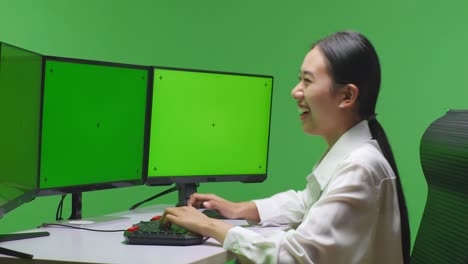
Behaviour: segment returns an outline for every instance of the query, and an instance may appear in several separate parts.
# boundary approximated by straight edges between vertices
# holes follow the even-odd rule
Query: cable
[[[175,191],[178,190],[178,187],[176,186],[159,193],[147,199],[136,204],[129,208],[129,210],[132,210],[145,203],[152,200],[164,195]]]
[[[56,219],[57,221],[62,220],[63,220],[62,215],[63,207],[63,203],[65,198],[67,194],[62,194],[62,197],[59,203],[56,214]]]
[[[123,232],[127,230],[107,230],[93,229],[80,227],[69,225],[62,224],[46,223],[41,224],[38,228],[47,227],[52,227],[57,226],[69,228],[74,229],[78,229],[90,231],[101,232]]]

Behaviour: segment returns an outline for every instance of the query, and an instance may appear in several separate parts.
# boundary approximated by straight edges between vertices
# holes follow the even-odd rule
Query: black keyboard
[[[128,244],[153,245],[165,245],[182,246],[203,244],[204,240],[201,235],[191,233],[191,232],[174,224],[173,223],[169,229],[161,225],[159,220],[154,220],[150,221],[142,221],[139,223],[134,225],[126,230],[124,234],[125,239]]]

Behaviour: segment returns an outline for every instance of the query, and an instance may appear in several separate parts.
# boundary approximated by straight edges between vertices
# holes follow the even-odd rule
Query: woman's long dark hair
[[[384,156],[392,168],[396,176],[396,183],[400,214],[401,226],[401,231],[404,263],[409,263],[410,257],[410,233],[407,208],[397,167],[389,142],[383,128],[376,119],[375,108],[380,88],[381,76],[380,63],[376,52],[373,46],[368,39],[359,33],[351,31],[338,32],[319,41],[313,47],[318,46],[328,61],[328,68],[332,77],[336,84],[353,84],[357,86],[359,90],[358,101],[360,115],[363,119],[367,119],[373,138],[377,140]]]

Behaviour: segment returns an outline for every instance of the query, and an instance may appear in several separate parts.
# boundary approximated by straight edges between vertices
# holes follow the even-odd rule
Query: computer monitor
[[[4,43],[0,43],[0,112],[2,128],[0,134],[0,217],[22,204],[29,201],[35,197],[37,191],[38,181],[39,140],[40,122],[42,57],[38,54]]]
[[[151,83],[151,68],[140,66],[45,56],[44,61],[42,124],[40,167],[39,196],[70,193],[77,194],[87,191],[138,185],[142,185],[145,127],[148,88]],[[71,210],[78,210],[73,218],[81,218],[81,208],[75,209],[73,205]],[[81,197],[71,202],[81,203]]]
[[[41,89],[42,57],[38,54],[4,43],[0,42],[0,117],[1,122],[0,139],[0,218],[23,204],[28,202],[36,197],[38,186],[39,147],[40,121]],[[46,235],[46,232],[7,234],[0,234],[0,242]],[[0,247],[0,254],[28,258],[32,258],[31,255],[10,250]]]
[[[269,137],[273,82],[273,76],[158,67],[154,67],[152,90],[147,150],[145,173],[145,184],[150,185],[162,185],[175,184],[179,186],[179,205],[185,203],[190,194],[196,191],[199,182],[209,182],[235,181],[244,182],[261,182],[267,178]]]

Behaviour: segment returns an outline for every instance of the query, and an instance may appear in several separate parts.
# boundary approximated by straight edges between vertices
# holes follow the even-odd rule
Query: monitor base
[[[0,242],[12,241],[16,240],[33,238],[38,237],[48,236],[51,234],[48,232],[30,232],[28,233],[6,234],[0,234]],[[0,247],[0,255],[4,255],[16,257],[20,258],[31,259],[33,258],[33,255],[29,254]]]

